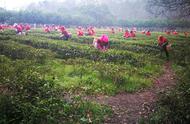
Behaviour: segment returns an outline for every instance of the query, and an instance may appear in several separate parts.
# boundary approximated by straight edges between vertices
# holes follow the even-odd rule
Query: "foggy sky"
[[[32,3],[37,3],[41,1],[41,2],[44,1],[46,1],[44,0],[0,0],[0,7],[10,10],[19,10],[24,8],[28,5],[30,5]],[[116,0],[116,2],[119,1],[117,2],[126,1],[137,1],[135,0]],[[55,2],[62,1],[66,1],[64,0],[46,0],[47,1],[57,1]],[[98,2],[102,2],[105,0],[95,0]],[[75,0],[78,2],[84,1],[82,0]],[[107,0],[107,2],[111,1],[113,0]],[[92,0],[88,0],[90,1]]]
[[[0,7],[5,8],[9,10],[17,10],[21,9],[26,6],[32,3],[36,3],[40,1],[45,1],[43,0],[0,0]]]

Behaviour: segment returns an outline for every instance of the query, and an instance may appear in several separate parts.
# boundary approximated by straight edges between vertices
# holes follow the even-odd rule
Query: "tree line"
[[[6,10],[2,8],[0,8],[0,23],[14,24],[15,23],[45,24],[53,24],[64,25],[68,26],[73,25],[80,26],[78,25],[87,26],[91,25],[98,26],[113,26],[130,27],[134,26],[139,27],[155,27],[164,28],[162,27],[173,28],[178,27],[185,28],[189,28],[190,26],[190,20],[186,19],[171,19],[163,18],[157,19],[159,18],[151,19],[153,18],[145,19],[136,19],[118,18],[113,15],[109,10],[109,8],[105,9],[103,9],[107,7],[106,6],[102,4],[100,5],[92,5],[84,6],[79,8],[75,8],[76,10],[68,14],[68,11],[71,11],[69,10],[60,10],[60,12],[48,12],[43,10],[31,9],[32,10],[27,9],[18,11],[14,11]]]

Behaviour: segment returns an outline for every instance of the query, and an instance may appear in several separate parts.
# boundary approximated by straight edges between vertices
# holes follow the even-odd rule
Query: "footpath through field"
[[[171,62],[166,62],[164,65],[164,73],[159,78],[155,79],[154,78],[154,83],[152,87],[148,89],[139,92],[133,93],[120,93],[115,96],[109,97],[103,96],[99,96],[95,98],[88,98],[99,103],[107,105],[111,107],[114,113],[113,113],[112,117],[108,118],[107,119],[106,117],[105,124],[134,124],[138,123],[138,122],[141,117],[145,117],[146,118],[153,110],[154,112],[154,106],[158,98],[157,98],[159,93],[169,89],[173,86],[175,85],[175,75],[171,67],[172,66]]]

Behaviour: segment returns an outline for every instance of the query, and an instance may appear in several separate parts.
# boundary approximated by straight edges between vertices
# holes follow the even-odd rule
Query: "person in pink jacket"
[[[107,50],[109,47],[109,39],[107,35],[103,34],[100,38],[100,45],[102,50]]]
[[[94,47],[100,50],[104,51],[109,49],[109,39],[107,35],[103,34],[100,38],[94,39],[94,42],[93,43]]]

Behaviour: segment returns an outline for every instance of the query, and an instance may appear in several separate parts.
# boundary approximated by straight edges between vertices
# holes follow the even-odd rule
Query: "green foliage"
[[[58,89],[54,82],[50,80],[45,80],[42,73],[41,75],[34,66],[31,65],[35,64],[27,61],[12,61],[8,59],[8,58],[4,56],[0,56],[0,65],[3,70],[1,70],[0,91],[1,95],[0,96],[0,124],[35,124],[42,123],[40,124],[71,123],[90,123],[88,122],[97,123],[101,123],[105,114],[111,111],[106,107],[98,105],[94,103],[87,102],[80,99],[80,97],[68,99],[64,98],[63,93],[64,95],[64,91],[62,88]]]
[[[1,42],[0,45],[0,52],[1,50],[0,54],[3,55],[9,56],[10,58],[15,59],[27,59],[34,60],[35,58],[36,62],[43,64],[47,58],[49,58],[53,56],[54,55],[47,50],[37,49],[36,49],[29,46],[24,45],[20,45],[20,44],[13,42],[10,41],[6,42]]]
[[[175,66],[173,68],[175,69],[177,76],[176,78],[177,80],[175,88],[170,91],[162,92],[159,96],[160,99],[157,105],[155,112],[150,115],[149,119],[145,119],[142,123],[158,124],[162,123],[173,124],[188,124],[190,121],[190,82],[190,65],[189,60],[190,62],[189,53],[190,53],[189,46],[189,42],[184,39],[182,38],[184,37],[180,37],[178,38],[179,42],[176,42],[173,46],[173,54],[171,58]]]
[[[17,58],[22,57],[31,60],[41,58],[37,56],[32,56],[36,54],[34,51],[38,51],[37,55],[41,54],[45,56],[51,56],[44,59],[48,62],[37,66],[39,68],[41,68],[42,72],[48,72],[45,76],[46,79],[54,79],[56,83],[64,87],[67,91],[74,92],[79,92],[87,94],[104,94],[111,95],[121,91],[133,92],[139,89],[151,86],[152,77],[159,75],[160,71],[160,66],[162,63],[162,61],[154,56],[159,52],[155,42],[152,41],[154,37],[151,37],[145,40],[143,35],[138,34],[139,39],[126,39],[120,38],[121,33],[110,35],[110,42],[111,49],[105,52],[98,51],[91,46],[93,38],[88,36],[79,38],[74,34],[72,39],[68,41],[63,41],[59,39],[58,32],[51,32],[49,35],[41,31],[43,30],[34,30],[36,31],[31,31],[29,35],[25,36],[14,36],[14,33],[10,31],[6,31],[1,34],[1,40],[9,40],[10,43],[2,42],[3,46],[8,46],[12,49],[8,50],[4,50],[8,57],[10,53],[12,54],[16,53],[17,49],[21,49],[17,57]],[[107,32],[103,30],[98,31],[98,37],[102,32],[105,33]],[[72,32],[76,30],[68,29]],[[157,65],[153,64],[156,60]],[[52,57],[56,57],[53,61]],[[10,47],[11,45],[15,47]],[[18,48],[15,50],[13,49]]]
[[[156,104],[158,105],[155,112],[149,117],[151,118],[147,120],[143,123],[157,124],[162,123],[167,123],[176,124],[174,123],[181,124],[188,124],[190,120],[190,109],[189,111],[190,103],[190,87],[189,80],[190,82],[189,73],[190,75],[189,70],[185,71],[182,77],[180,77],[181,79],[179,80],[177,85],[175,89],[174,90],[165,92],[160,95],[160,101]]]
[[[159,57],[159,49],[157,46],[156,36],[164,33],[153,32],[151,37],[147,37],[137,32],[137,38],[132,38],[126,39],[122,38],[122,33],[109,34],[110,42],[110,49],[104,52],[99,51],[92,47],[92,43],[93,37],[86,36],[78,38],[75,34],[73,29],[68,29],[74,34],[72,38],[67,41],[60,40],[58,32],[52,32],[49,34],[44,33],[41,29],[31,30],[28,36],[16,36],[14,31],[8,30],[0,33],[1,62],[0,67],[0,75],[1,79],[0,90],[1,94],[0,107],[2,110],[2,123],[5,123],[13,118],[14,123],[37,123],[37,121],[41,123],[91,123],[102,123],[104,115],[106,115],[111,111],[106,107],[84,101],[80,97],[72,98],[73,94],[92,95],[96,95],[100,94],[111,95],[121,92],[134,92],[140,89],[148,87],[152,85],[152,80],[161,74],[162,70],[163,58]],[[170,41],[174,41],[170,53],[170,58],[176,65],[181,66],[188,67],[189,61],[188,42],[188,38],[186,38],[180,34],[179,37],[173,36],[166,36]],[[181,95],[185,95],[181,92],[185,89],[187,90],[188,85],[184,84],[184,88],[180,89],[179,101],[174,98],[179,94],[176,90],[176,94],[172,92],[174,96],[170,96],[170,92],[167,98],[164,98],[163,103],[167,103],[166,108],[160,107],[163,111],[162,113],[168,113],[168,115],[164,114],[167,121],[170,119],[173,111],[178,115],[182,113],[179,109],[173,110],[173,108],[176,108],[184,102],[183,106],[188,105],[186,99],[181,99]],[[165,121],[160,119],[162,114],[157,114],[151,122],[156,122],[156,117],[161,123]],[[108,31],[97,29],[97,36],[99,36],[103,33],[108,33]],[[181,120],[188,114],[188,111],[187,111],[175,121]],[[187,76],[182,76],[182,79],[188,79]],[[172,109],[167,109],[170,104]],[[15,116],[9,116],[16,112]],[[161,101],[159,106],[163,105]],[[171,101],[176,105],[172,105]],[[187,107],[182,110],[185,111]],[[183,69],[178,71],[182,72]]]

